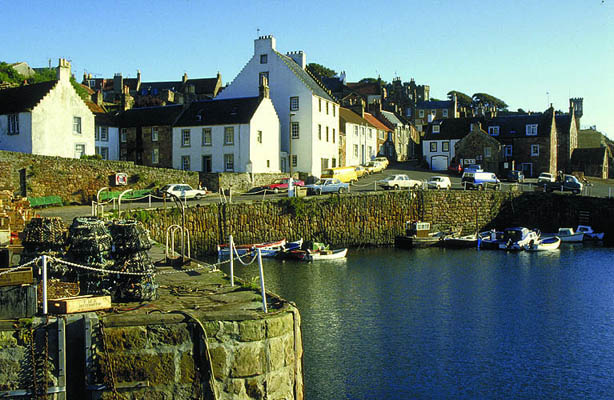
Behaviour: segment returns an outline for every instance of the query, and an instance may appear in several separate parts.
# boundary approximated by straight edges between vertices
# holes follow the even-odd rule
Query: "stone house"
[[[396,114],[389,111],[382,110],[376,114],[380,120],[388,126],[391,130],[389,141],[384,145],[385,149],[385,156],[394,161],[406,161],[417,156],[419,152],[418,146],[420,142],[419,134],[415,128],[410,122],[406,121]]]
[[[452,119],[436,120],[432,125],[427,125],[427,129],[422,140],[422,151],[423,157],[430,169],[439,171],[447,169],[452,160],[459,161],[456,154],[456,144],[471,131],[471,125],[475,119],[463,118],[458,119]],[[477,154],[482,154],[482,148],[480,152],[475,154],[467,154],[466,150],[463,154],[469,158],[476,158]]]
[[[591,176],[605,179],[609,179],[609,160],[612,156],[608,147],[600,147],[596,148],[578,148],[574,149],[570,162],[570,170],[574,172],[583,172],[585,176]]]
[[[555,116],[558,139],[558,149],[557,160],[558,170],[570,173],[572,172],[570,163],[571,157],[575,149],[579,147],[578,142],[578,135],[580,123],[580,118],[582,114],[582,105],[583,99],[579,98],[570,99],[569,113],[559,114]]]
[[[133,162],[138,165],[167,168],[173,168],[173,150],[172,127],[184,109],[182,105],[169,105],[156,107],[134,108],[120,113],[116,119],[120,130],[120,160]]]
[[[56,74],[57,80],[44,82],[7,89],[0,91],[0,150],[4,150],[41,155],[79,158],[83,155],[93,155],[95,150],[94,137],[94,115],[83,100],[77,93],[70,82],[71,66],[67,60],[60,59]]]
[[[458,108],[458,103],[456,97],[454,96],[453,100],[443,101],[437,101],[433,100],[417,102],[415,107],[416,109],[415,113],[412,118],[414,124],[419,133],[423,135],[427,125],[438,119],[459,118],[460,114]]]
[[[339,120],[339,105],[327,89],[306,70],[306,54],[302,51],[287,52],[286,56],[277,51],[275,38],[269,35],[260,37],[254,41],[254,54],[235,78],[216,98],[226,99],[258,96],[260,77],[266,77],[270,88],[270,96],[280,121],[281,150],[280,163],[283,172],[299,172],[319,177],[323,169],[339,166],[339,142],[338,138]]]
[[[259,97],[254,97],[207,100],[193,102],[181,115],[173,127],[173,168],[204,172],[229,172],[272,173],[280,171],[279,158],[280,149],[279,118],[265,88]]]
[[[480,164],[485,171],[501,173],[502,157],[502,146],[500,142],[491,136],[481,128],[481,123],[477,121],[470,123],[470,132],[454,144],[454,156],[455,160],[462,163],[462,165],[476,164]]]
[[[377,128],[372,125],[364,118],[364,109],[361,108],[362,116],[347,108],[340,107],[339,112],[339,118],[340,124],[339,129],[340,135],[344,136],[345,149],[339,153],[345,153],[345,163],[341,165],[357,165],[364,164],[377,155]]]

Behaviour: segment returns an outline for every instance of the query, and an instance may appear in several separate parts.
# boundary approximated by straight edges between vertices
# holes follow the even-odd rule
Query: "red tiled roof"
[[[378,130],[388,131],[392,130],[390,129],[384,124],[376,118],[376,117],[369,113],[365,112],[364,115],[364,119],[368,121],[371,125],[375,126]]]

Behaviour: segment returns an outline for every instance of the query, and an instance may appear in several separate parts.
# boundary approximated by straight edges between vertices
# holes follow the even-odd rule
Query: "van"
[[[358,179],[355,167],[349,166],[347,167],[341,167],[325,169],[321,174],[321,178],[334,178],[338,179],[342,182],[347,183],[352,183],[357,181]]]
[[[496,185],[500,182],[494,173],[488,172],[465,172],[462,177],[461,182],[465,188],[477,188],[478,190],[482,190],[489,185],[496,189]]]

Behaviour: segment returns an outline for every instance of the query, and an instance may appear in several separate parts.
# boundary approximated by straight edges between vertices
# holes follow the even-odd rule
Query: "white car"
[[[372,161],[379,162],[383,164],[385,169],[386,168],[389,166],[389,161],[387,157],[380,156],[372,159]]]
[[[429,189],[444,189],[449,190],[451,187],[451,182],[449,178],[450,177],[442,176],[433,176],[427,181],[427,185]]]
[[[377,181],[377,184],[381,187],[385,189],[411,188],[417,189],[422,187],[422,181],[411,179],[405,174],[395,174],[397,175],[392,175],[382,180]]]
[[[555,181],[555,177],[553,174],[547,173],[542,173],[538,176],[537,183],[542,183],[553,182]]]
[[[190,199],[194,199],[198,200],[206,196],[207,192],[206,190],[197,189],[193,189],[190,185],[186,184],[170,184],[163,187],[160,192],[167,195],[171,194],[176,196],[183,200]]]

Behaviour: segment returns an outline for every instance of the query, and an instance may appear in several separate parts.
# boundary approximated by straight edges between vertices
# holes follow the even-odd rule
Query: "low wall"
[[[260,173],[256,174],[242,173],[199,173],[202,184],[212,191],[216,192],[220,189],[231,189],[237,192],[246,192],[253,188],[269,184],[276,180],[289,177],[289,174],[285,173]]]
[[[0,188],[7,189],[20,194],[24,183],[28,197],[60,196],[65,203],[89,204],[100,188],[112,186],[115,174],[120,172],[128,174],[128,185],[115,188],[112,190],[155,188],[170,183],[188,183],[194,187],[198,186],[198,172],[140,166],[131,162],[86,160],[57,157],[41,156],[15,152],[0,151]],[[25,182],[21,181],[22,177],[20,171],[25,169]]]
[[[392,245],[395,236],[404,233],[405,221],[416,220],[431,222],[435,229],[460,228],[467,233],[494,227],[523,226],[538,228],[544,231],[555,231],[562,226],[575,226],[582,222],[592,225],[596,230],[607,231],[614,229],[614,200],[537,192],[531,193],[480,191],[387,191],[288,199],[238,204],[212,204],[187,207],[186,212],[186,225],[190,233],[193,252],[198,256],[214,254],[218,243],[227,242],[228,236],[232,234],[237,244],[260,242],[285,238],[292,241],[301,238],[329,243],[335,247],[344,247]],[[166,228],[173,224],[181,224],[181,215],[177,209],[151,211],[144,222],[156,240],[164,242]]]

